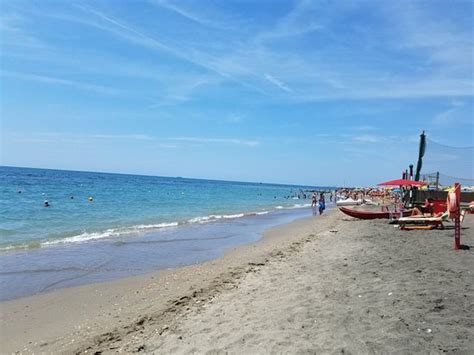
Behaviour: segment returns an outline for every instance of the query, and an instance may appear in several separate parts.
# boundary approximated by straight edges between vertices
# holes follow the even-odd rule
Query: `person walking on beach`
[[[322,215],[322,214],[325,209],[325,201],[324,194],[322,193],[320,194],[319,203],[319,214]]]
[[[315,207],[317,203],[317,196],[315,192],[313,192],[312,197],[312,202],[311,207]]]

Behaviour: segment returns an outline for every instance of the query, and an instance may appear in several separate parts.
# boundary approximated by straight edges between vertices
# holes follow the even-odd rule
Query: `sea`
[[[308,190],[330,190],[328,187],[285,185],[211,180],[174,177],[144,176],[120,174],[9,167],[0,167],[0,301],[51,291],[55,289],[111,280],[163,269],[193,264],[219,257],[228,248],[258,240],[266,229],[301,218],[317,215],[311,207],[311,194]]]

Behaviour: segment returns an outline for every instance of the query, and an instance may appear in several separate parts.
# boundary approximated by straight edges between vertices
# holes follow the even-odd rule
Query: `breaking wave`
[[[312,206],[309,204],[296,204],[287,206],[276,206],[269,210],[259,211],[246,213],[224,214],[220,215],[214,214],[206,216],[196,217],[183,221],[166,222],[154,224],[141,224],[129,227],[115,228],[111,228],[104,231],[96,232],[85,232],[72,236],[59,239],[38,241],[32,241],[26,244],[9,245],[4,247],[0,247],[0,250],[6,251],[16,249],[26,249],[37,248],[56,245],[75,243],[81,243],[136,234],[167,228],[172,228],[188,224],[199,224],[210,223],[222,220],[227,220],[253,216],[263,216],[277,210],[303,208]]]

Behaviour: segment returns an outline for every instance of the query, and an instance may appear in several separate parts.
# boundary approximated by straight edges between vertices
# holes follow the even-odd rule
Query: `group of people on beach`
[[[320,196],[318,201],[317,198],[317,194],[314,192],[313,191],[312,198],[312,202],[311,207],[318,207],[319,213],[321,215],[325,209],[325,198],[323,193],[320,193]]]

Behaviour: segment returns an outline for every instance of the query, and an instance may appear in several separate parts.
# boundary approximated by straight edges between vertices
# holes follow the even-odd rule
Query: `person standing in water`
[[[319,214],[322,215],[322,214],[325,209],[325,200],[324,195],[325,194],[321,193],[320,196],[318,204],[319,202]]]

